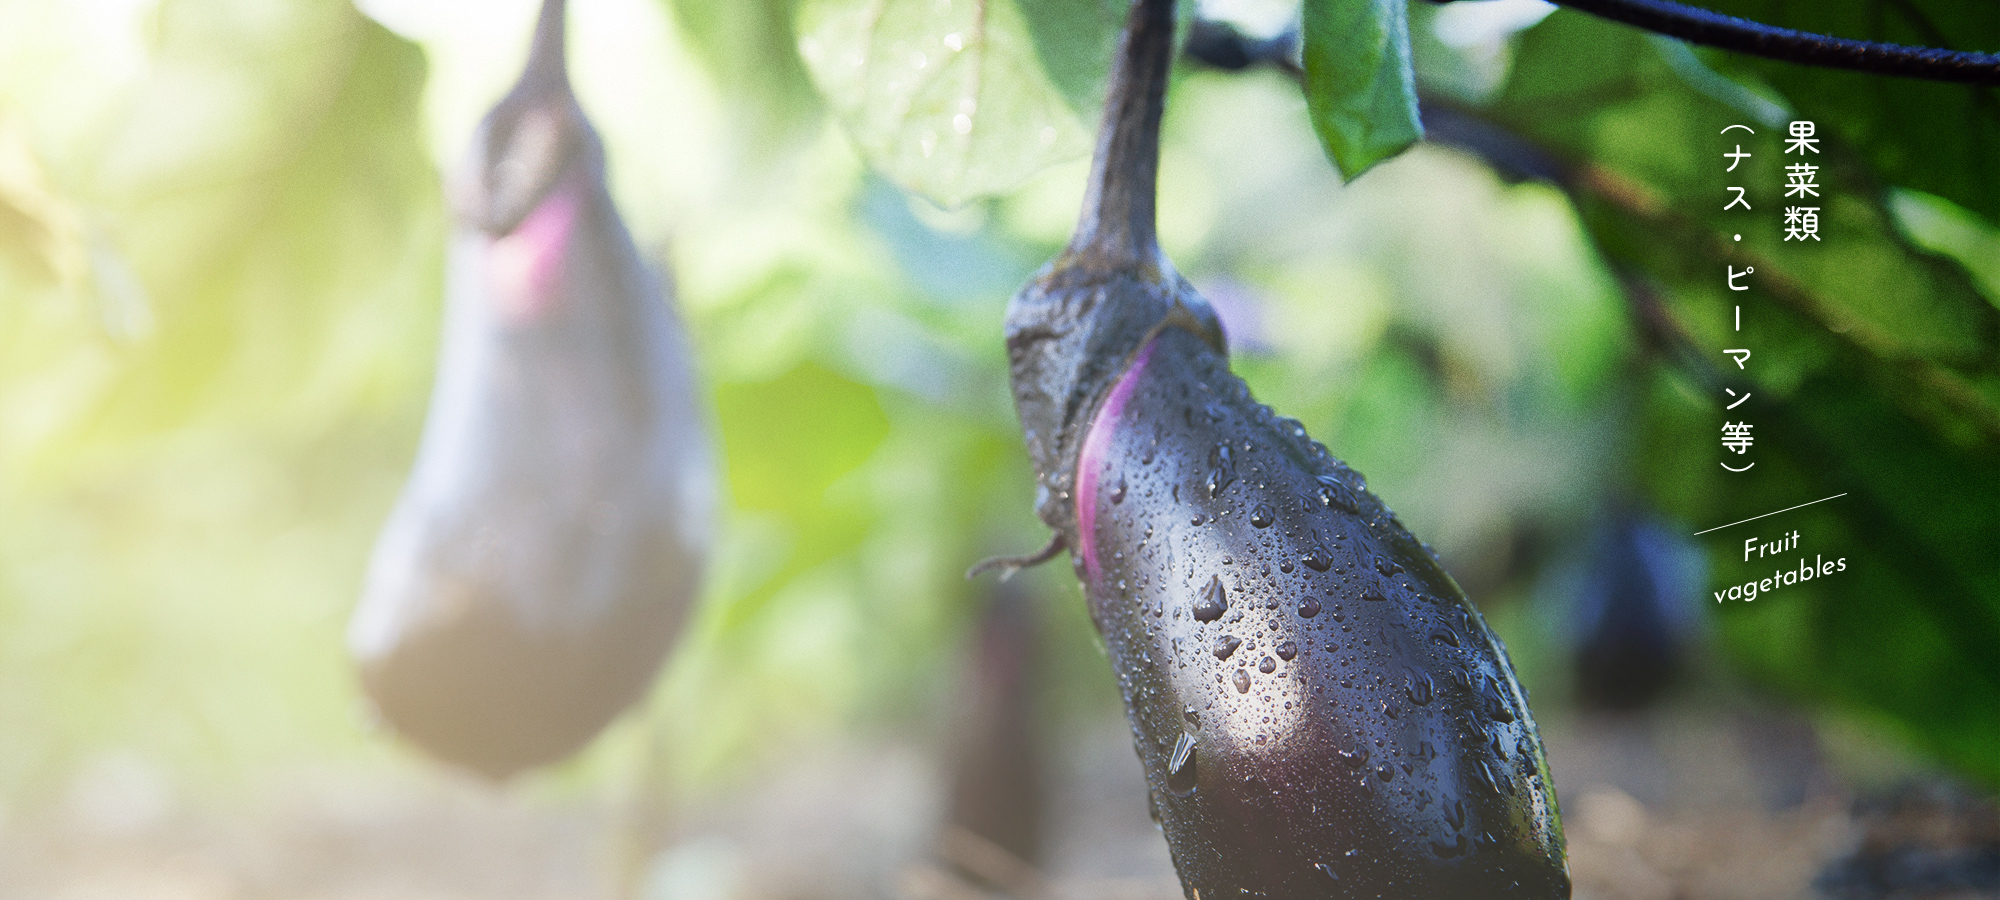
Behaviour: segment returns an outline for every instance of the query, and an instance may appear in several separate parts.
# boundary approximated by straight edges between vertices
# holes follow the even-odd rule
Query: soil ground
[[[393,775],[302,769],[227,810],[126,809],[146,788],[117,776],[43,812],[0,821],[0,900],[610,900],[622,893],[647,900],[947,900],[997,896],[961,881],[938,859],[939,771],[925,754],[901,745],[853,746],[826,751],[752,784],[685,801],[657,828],[641,828],[629,804],[587,799],[548,799],[538,790],[503,791],[415,764]],[[1583,900],[1816,897],[1815,879],[1863,844],[1871,825],[1855,816],[1855,792],[1830,775],[1812,727],[1779,713],[1657,714],[1633,718],[1556,718],[1542,723],[1566,821],[1576,898]],[[1181,896],[1162,840],[1146,816],[1143,788],[1122,723],[1113,720],[1068,737],[1049,808],[1049,849],[1039,870],[1022,876],[1044,899],[1171,900]],[[1839,897],[1972,897],[1971,888],[1889,889],[1850,877],[1834,885]]]

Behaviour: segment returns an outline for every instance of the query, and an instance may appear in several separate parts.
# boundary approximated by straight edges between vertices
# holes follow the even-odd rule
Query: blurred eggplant
[[[1630,502],[1617,502],[1607,509],[1590,545],[1570,622],[1570,638],[1576,647],[1576,695],[1582,704],[1603,710],[1635,710],[1648,706],[1666,692],[1700,634],[1700,612],[1695,606],[1703,579],[1699,547]]]
[[[1032,597],[1013,581],[997,585],[990,594],[978,624],[957,726],[944,840],[946,855],[971,877],[1004,887],[1024,879],[1039,859],[1041,844],[1043,763],[1034,701],[1040,641]],[[1004,851],[1005,859],[991,851]]]
[[[1361,477],[1308,437],[1304,427],[1257,403],[1230,367],[1215,313],[1160,252],[1153,227],[1159,136],[1175,26],[1172,0],[1136,0],[1116,59],[1084,213],[1070,246],[1013,298],[1005,322],[1014,394],[1038,482],[1037,513],[1056,532],[1048,549],[1018,567],[1068,549],[1119,681],[1153,804],[1188,898],[1568,897],[1569,881],[1557,805],[1540,740],[1504,649],[1431,552],[1366,487]]]
[[[1587,706],[1616,710],[1635,710],[1653,703],[1671,684],[1697,634],[1699,613],[1694,607],[1701,580],[1687,560],[1700,557],[1692,542],[1627,504],[1610,510],[1590,547],[1585,576],[1572,618],[1578,697]]]
[[[548,0],[542,7],[525,73],[483,121],[452,199],[457,227],[450,249],[445,323],[436,384],[413,472],[374,549],[363,599],[350,625],[349,644],[368,696],[389,725],[431,754],[498,779],[576,752],[645,692],[687,615],[700,583],[711,524],[715,475],[687,342],[659,278],[644,265],[606,190],[603,147],[571,92],[565,68],[563,2]]]

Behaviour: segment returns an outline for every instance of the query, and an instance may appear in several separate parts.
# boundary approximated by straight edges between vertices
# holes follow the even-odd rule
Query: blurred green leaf
[[[1091,145],[1078,113],[1079,84],[1102,68],[1088,54],[1102,53],[1112,26],[1097,4],[1070,4],[1059,19],[1047,13],[1059,5],[1006,0],[972,3],[939,3],[928,0],[805,0],[800,10],[800,51],[814,80],[865,159],[897,184],[946,207],[1009,190],[1052,163],[1084,154]]]
[[[1306,0],[1303,11],[1305,90],[1313,125],[1327,154],[1345,178],[1352,179],[1420,139],[1423,133],[1417,110],[1415,80],[1411,59],[1408,16],[1404,0]]]
[[[745,147],[753,152],[770,148],[809,122],[817,107],[812,85],[797,52],[794,18],[798,0],[670,0],[677,24],[691,37],[690,46],[728,94],[744,99],[753,123]]]
[[[1757,74],[1792,100],[1797,118],[1810,119],[1857,151],[1884,181],[1942,196],[1992,221],[2000,221],[2000,89],[1951,84],[1797,65],[1756,58],[1723,55],[1732,70]],[[2000,4],[1954,0],[1823,0],[1806,4],[1784,0],[1707,0],[1702,5],[1719,12],[1783,27],[1856,39],[1970,51],[2000,52]]]
[[[1746,602],[1715,604],[1727,644],[1749,670],[1798,694],[1887,714],[1911,739],[1989,783],[2000,783],[2000,755],[1993,744],[2000,711],[2000,558],[1991,553],[1996,517],[1990,504],[1953,500],[2000,494],[2000,466],[1941,440],[1886,399],[1858,365],[1823,368],[1784,401],[1746,416],[1761,428],[1758,480],[1718,485],[1717,516],[1754,515],[1812,499],[1846,494],[1791,516],[1741,525],[1707,537],[1717,569],[1713,591],[1814,563],[1839,560],[1845,568]],[[1796,529],[1804,552],[1770,563],[1741,554],[1744,539],[1772,540]]]
[[[1779,89],[1776,101],[1723,77],[1703,61],[1729,61],[1578,13],[1559,11],[1521,37],[1509,82],[1484,113],[1553,153],[1599,251],[1631,280],[1632,318],[1678,366],[1680,389],[1653,393],[1638,473],[1660,504],[1705,528],[1838,494],[1848,496],[1798,513],[1705,536],[1719,589],[1771,576],[1777,567],[1741,559],[1743,538],[1799,530],[1806,560],[1844,558],[1849,569],[1746,602],[1714,603],[1725,643],[1750,671],[1805,696],[1870,711],[1969,773],[2000,783],[2000,680],[2000,569],[1986,536],[2000,532],[2000,515],[1990,503],[1966,500],[2000,491],[2000,415],[1991,384],[2000,360],[2000,317],[1964,267],[1914,247],[1890,202],[1892,184],[1925,183],[1969,198],[1958,161],[1987,155],[1982,124],[1958,131],[1966,113],[1943,99],[1970,95],[1888,79],[1761,63],[1729,64],[1726,72],[1760,71]],[[1817,120],[1822,152],[1817,201],[1784,198],[1784,131],[1771,127],[1770,102]],[[1752,422],[1758,436],[1754,472],[1730,476],[1717,465],[1719,427],[1726,417]],[[1810,201],[1819,205],[1819,241],[1785,241],[1782,212]],[[1854,35],[1847,21],[1782,19],[1777,23]],[[1751,406],[1726,414],[1724,385],[1752,394]],[[1724,211],[1732,185],[1747,187],[1750,210]],[[1747,292],[1727,290],[1725,272],[1748,268]],[[1731,173],[1722,154],[1739,146],[1753,155]],[[1738,369],[1722,350],[1752,348],[1754,360]],[[1757,136],[1721,136],[1724,125],[1753,125]],[[1892,115],[1878,103],[1910,104]]]
[[[39,84],[33,93],[9,94],[39,171],[10,166],[0,193],[43,223],[30,240],[55,240],[56,291],[28,291],[0,300],[0,402],[8,411],[0,452],[0,718],[36,738],[0,753],[0,793],[54,788],[79,759],[120,746],[195,776],[239,776],[259,762],[353,747],[361,738],[348,714],[354,693],[331,632],[356,590],[364,548],[408,459],[435,339],[441,235],[437,181],[420,147],[421,54],[339,1],[269,6],[178,1],[116,13],[48,7],[50,31],[30,39],[94,52],[39,61],[8,53],[9,85]],[[129,57],[112,52],[128,29],[144,36]]]
[[[750,510],[795,510],[819,507],[830,484],[866,460],[887,434],[888,424],[872,389],[809,361],[768,382],[724,384],[715,389],[731,492],[738,506]]]
[[[226,8],[174,2],[160,8],[159,77],[140,83],[105,142],[64,161],[71,180],[93,185],[81,201],[117,222],[109,231],[157,308],[154,338],[131,346],[98,397],[72,412],[78,423],[70,438],[149,435],[208,415],[300,423],[326,416],[386,375],[420,381],[430,355],[424,330],[381,326],[435,321],[436,307],[399,304],[400,291],[434,280],[440,206],[436,177],[419,147],[418,98],[425,66],[416,49],[341,3],[303,5],[269,18],[233,17]],[[175,109],[198,109],[211,121],[191,122]]]
[[[1921,380],[1906,364],[1918,361],[1931,372],[1977,373],[2000,359],[2000,319],[1961,266],[1918,251],[1900,229],[1878,176],[1846,154],[1839,137],[1822,140],[1829,157],[1820,174],[1820,240],[1784,241],[1782,210],[1801,201],[1785,199],[1781,136],[1720,138],[1723,126],[1744,121],[1746,113],[1691,83],[1643,32],[1562,10],[1523,36],[1511,81],[1489,109],[1492,116],[1562,157],[1583,186],[1586,220],[1600,246],[1616,261],[1686,287],[1673,296],[1724,303],[1720,275],[1725,265],[1758,268],[1745,301],[1784,306],[1817,321],[1827,331],[1814,343],[1843,343],[1863,349],[1881,365],[1900,369],[1909,385]],[[1720,350],[1729,309],[1711,306],[1688,318],[1708,347]],[[1753,154],[1736,173],[1727,173],[1721,154],[1739,145]],[[1730,185],[1746,186],[1751,209],[1726,211]],[[1772,356],[1804,365],[1796,353]],[[1546,113],[1557,104],[1568,111],[1560,117]]]
[[[1910,235],[1912,241],[1925,249],[1949,256],[1963,266],[1981,287],[1990,301],[2000,306],[2000,230],[1961,207],[1943,198],[1910,190],[1896,190],[1889,203],[1899,223]]]

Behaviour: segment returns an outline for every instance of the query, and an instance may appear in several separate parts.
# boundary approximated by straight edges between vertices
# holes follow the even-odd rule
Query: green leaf
[[[1423,137],[1417,107],[1405,0],[1307,0],[1303,10],[1305,89],[1312,123],[1325,151],[1345,178],[1352,179]]]
[[[1995,160],[2000,158],[2000,90],[1813,67],[1756,58],[1717,54],[1737,70],[1756,73],[1794,100],[1799,118],[1816,120],[1823,135],[1835,135],[1856,147],[1888,182],[1942,196],[1990,220],[2000,220],[2000,178],[1996,178]],[[1982,52],[2000,51],[2000,4],[1960,2],[1956,0],[1822,0],[1810,4],[1776,0],[1707,0],[1701,5],[1728,14],[1783,27],[1864,40]]]
[[[1069,29],[1037,28],[1033,17],[1045,14],[1022,0],[989,0],[977,3],[939,3],[932,0],[808,0],[799,11],[800,51],[815,82],[864,158],[892,181],[945,207],[1009,190],[1052,163],[1082,155],[1091,146],[1075,103],[1082,71],[1100,72],[1112,22],[1094,3],[1068,10]]]
[[[1981,153],[1985,132],[1949,103],[1925,103],[1899,80],[1769,65],[1777,102],[1818,123],[1823,170],[1819,241],[1783,240],[1785,144],[1730,76],[1766,66],[1705,51],[1692,53],[1633,29],[1563,9],[1521,36],[1508,85],[1483,114],[1548,151],[1568,171],[1578,210],[1607,262],[1660,293],[1658,310],[1683,330],[1689,355],[1653,397],[1635,472],[1657,501],[1698,528],[1747,519],[1820,498],[1840,497],[1798,512],[1705,535],[1718,591],[1826,560],[1846,567],[1747,601],[1710,602],[1722,641],[1740,667],[1795,694],[1893,723],[1916,744],[1988,783],[2000,783],[1994,646],[2000,646],[2000,571],[1989,546],[2000,518],[1985,498],[2000,488],[2000,412],[1991,389],[2000,354],[2000,318],[1963,266],[1919,251],[1908,235],[1977,254],[1978,217],[1951,204],[1892,209],[1890,186],[1910,182],[1976,188],[1955,162]],[[1716,429],[1731,416],[1755,424],[1755,473],[1739,476],[1720,471]],[[1804,558],[1744,560],[1743,539],[1799,531]],[[1756,269],[1744,294],[1726,289],[1724,267]],[[1752,210],[1723,210],[1729,184],[1749,187]],[[1747,407],[1727,413],[1722,379],[1752,396]],[[1910,105],[1887,119],[1869,111],[1878,100],[1901,96]],[[1731,346],[1752,348],[1756,358],[1739,370],[1722,353]],[[1754,154],[1731,174],[1721,154],[1739,146]],[[1756,137],[1721,136],[1732,123],[1756,124]],[[1825,27],[1818,29],[1862,37],[1899,37]]]

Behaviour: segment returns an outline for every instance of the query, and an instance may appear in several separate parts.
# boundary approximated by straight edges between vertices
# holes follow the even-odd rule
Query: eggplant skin
[[[1228,365],[1200,298],[1171,272],[1126,272],[1091,278],[1043,276],[1016,297],[1009,318],[1019,404],[1026,430],[1062,436],[1040,447],[1063,468],[1044,474],[1044,514],[1068,548],[1116,672],[1158,817],[1189,898],[1562,898],[1570,891],[1557,805],[1539,738],[1503,647],[1435,558],[1366,487],[1362,478],[1309,438],[1302,426],[1258,404]],[[1061,323],[1107,293],[1131,295],[1124,310],[1159,312],[1151,329],[1113,328],[1140,337],[1130,347],[1096,346],[1121,362],[1108,377],[1021,384],[1020,376],[1080,370],[1062,363],[1082,346],[1060,339],[1087,331]],[[1030,402],[1069,391],[1068,403]]]

